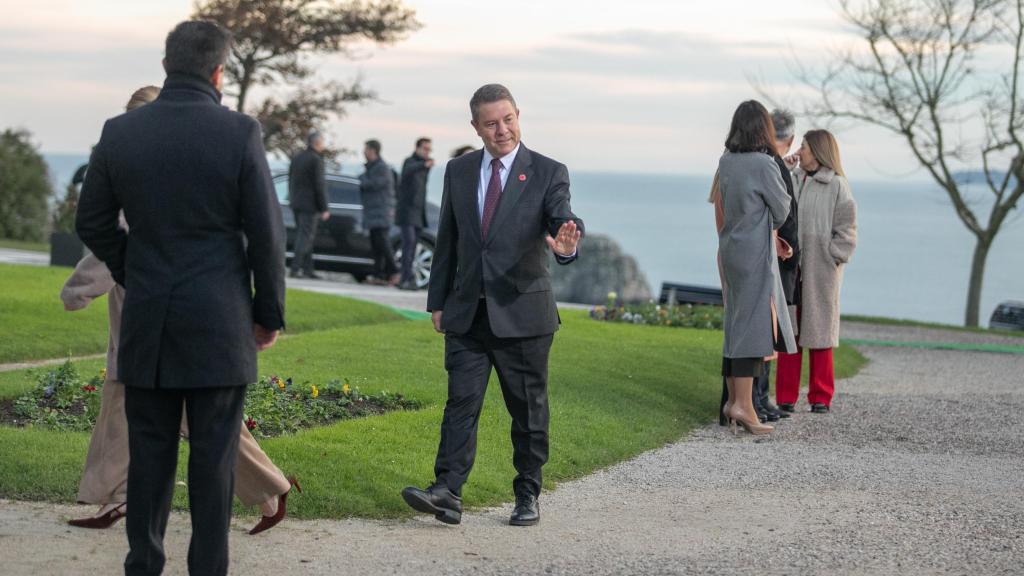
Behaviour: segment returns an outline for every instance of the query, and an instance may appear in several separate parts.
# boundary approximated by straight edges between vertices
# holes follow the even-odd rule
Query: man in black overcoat
[[[398,186],[395,224],[400,228],[402,240],[401,273],[399,288],[409,290],[419,289],[413,268],[416,246],[422,229],[427,227],[426,205],[427,187],[427,180],[434,161],[432,157],[432,141],[428,138],[418,138],[413,154],[404,161]]]
[[[124,385],[130,456],[127,499],[127,531],[130,549],[125,562],[126,575],[161,574],[165,561],[163,542],[174,489],[182,408],[186,408],[190,437],[188,488],[193,531],[187,559],[190,574],[227,574],[228,534],[240,422],[246,385],[257,380],[257,352],[272,345],[284,323],[284,229],[257,121],[220,105],[224,68],[231,49],[231,33],[210,22],[190,21],[179,24],[166,38],[164,67],[168,75],[156,102],[108,120],[93,152],[79,204],[76,226],[82,240],[109,268],[115,281],[125,288],[118,367]],[[121,209],[131,230],[130,237],[117,224]]]
[[[290,276],[297,277],[301,271],[306,277],[316,279],[321,278],[314,271],[313,255],[317,230],[319,221],[325,221],[330,217],[326,193],[325,165],[322,155],[325,148],[324,137],[318,132],[314,132],[307,139],[307,148],[294,156],[289,167],[289,205],[292,211],[296,226],[296,234],[291,265]]]
[[[479,88],[470,101],[471,121],[485,148],[451,160],[446,167],[439,227],[428,292],[428,306],[436,330],[445,335],[445,366],[448,372],[448,392],[435,464],[435,482],[425,490],[409,487],[401,492],[408,505],[453,525],[461,522],[461,490],[474,463],[478,421],[491,369],[495,368],[512,422],[515,506],[509,524],[530,526],[540,521],[538,499],[542,485],[542,467],[548,459],[548,355],[560,322],[547,266],[552,253],[560,265],[575,261],[584,223],[571,211],[567,166],[530,150],[520,143],[519,111],[510,92],[502,85],[490,84]]]

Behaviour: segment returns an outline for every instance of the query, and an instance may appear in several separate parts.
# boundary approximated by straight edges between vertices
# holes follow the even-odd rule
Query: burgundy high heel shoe
[[[126,503],[122,503],[101,516],[94,516],[76,519],[70,519],[67,523],[72,526],[84,528],[97,529],[104,529],[108,528],[127,515],[124,510]]]
[[[279,496],[277,511],[273,516],[263,516],[257,525],[248,532],[251,536],[267,530],[275,526],[283,520],[286,514],[286,504],[287,498],[291,491],[291,487],[289,491]],[[299,493],[302,493],[302,489],[294,475],[287,478],[291,486],[296,489]]]

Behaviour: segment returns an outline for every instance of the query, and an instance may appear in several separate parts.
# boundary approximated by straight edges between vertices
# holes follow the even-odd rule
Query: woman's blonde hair
[[[138,108],[155,100],[158,96],[161,89],[155,86],[146,86],[135,91],[130,98],[126,106],[126,111],[130,111]]]
[[[842,167],[839,148],[836,139],[829,131],[822,129],[808,131],[803,137],[814,157],[820,165],[832,169],[837,175],[846,176]]]

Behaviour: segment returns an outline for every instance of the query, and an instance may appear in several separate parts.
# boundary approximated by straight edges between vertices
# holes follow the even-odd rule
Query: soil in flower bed
[[[293,384],[293,379],[267,375],[247,388],[243,421],[256,438],[268,438],[297,432],[303,429],[327,425],[337,421],[378,415],[397,410],[414,410],[420,408],[419,403],[393,393],[363,394],[346,381],[334,380],[320,386],[307,382]],[[91,431],[96,421],[105,376],[102,372],[87,381],[80,376],[72,363],[68,362],[57,368],[34,374],[37,385],[17,399],[0,400],[0,425],[20,427],[35,427],[63,431]]]

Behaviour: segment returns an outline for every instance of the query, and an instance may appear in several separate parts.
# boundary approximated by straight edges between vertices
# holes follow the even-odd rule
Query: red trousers
[[[810,372],[808,398],[808,403],[830,405],[833,397],[835,384],[833,358],[833,348],[811,349],[809,353],[810,359]],[[779,353],[777,363],[776,394],[776,401],[780,404],[796,404],[798,400],[801,377],[802,361],[802,353],[803,349],[798,347],[797,353],[793,354]]]

